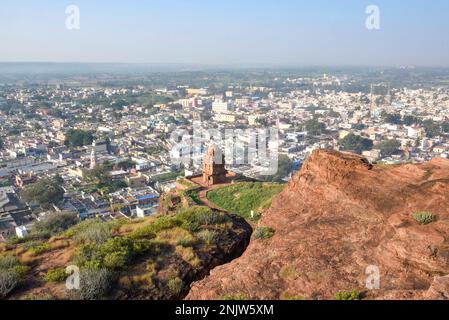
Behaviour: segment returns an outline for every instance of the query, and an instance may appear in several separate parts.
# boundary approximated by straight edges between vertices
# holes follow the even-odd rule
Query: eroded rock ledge
[[[425,164],[373,167],[363,157],[331,151],[319,150],[313,153],[283,193],[274,200],[272,205],[259,224],[276,230],[273,239],[253,240],[243,256],[226,265],[215,268],[209,277],[193,284],[187,299],[219,299],[226,295],[242,295],[256,299],[281,299],[300,296],[310,299],[332,299],[337,291],[359,290],[369,299],[390,299],[449,298],[448,277],[449,271],[449,160],[437,159]],[[365,290],[366,268],[371,265],[379,267],[381,278],[381,289],[372,291]],[[421,225],[414,219],[413,214],[420,211],[432,212],[438,220],[430,225]]]

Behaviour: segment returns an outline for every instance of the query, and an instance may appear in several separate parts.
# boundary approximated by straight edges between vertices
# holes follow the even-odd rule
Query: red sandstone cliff
[[[231,263],[214,269],[209,277],[193,285],[188,299],[219,299],[228,294],[243,294],[254,299],[281,299],[291,296],[302,296],[309,299],[332,299],[337,291],[360,290],[370,299],[394,299],[449,298],[449,278],[443,277],[449,274],[449,160],[438,159],[422,165],[406,165],[382,168],[370,166],[365,159],[358,156],[321,150],[313,153],[282,194],[274,200],[271,208],[260,221],[260,225],[271,227],[276,231],[272,239],[253,240],[244,255]],[[365,288],[366,268],[370,265],[378,266],[381,274],[381,289],[372,291]],[[413,214],[418,211],[428,211],[437,215],[438,221],[424,227],[414,220]]]

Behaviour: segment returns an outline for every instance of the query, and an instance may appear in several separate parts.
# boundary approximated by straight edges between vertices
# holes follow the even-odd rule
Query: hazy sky
[[[228,0],[54,0],[0,0],[0,61],[102,62],[159,63],[182,63],[232,65],[262,65],[266,64],[287,65],[406,65],[449,66],[449,1],[444,0]],[[65,26],[65,7],[71,3],[80,7],[81,30],[67,30]],[[365,10],[370,3],[380,7],[380,30],[371,31],[365,28],[366,15]]]

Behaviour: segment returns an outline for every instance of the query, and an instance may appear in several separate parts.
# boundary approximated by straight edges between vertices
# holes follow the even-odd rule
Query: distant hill
[[[195,70],[199,68],[199,66],[174,64],[138,64],[116,63],[61,63],[39,62],[13,62],[9,63],[5,62],[0,62],[0,73],[5,74],[70,74],[74,75],[96,73],[124,73],[161,72],[166,72],[184,70]]]

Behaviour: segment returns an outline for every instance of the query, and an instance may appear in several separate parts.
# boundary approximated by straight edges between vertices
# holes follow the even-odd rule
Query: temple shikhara
[[[241,182],[244,178],[236,173],[225,168],[226,165],[225,160],[225,155],[217,145],[211,143],[203,159],[202,173],[198,173],[197,175],[187,176],[184,178],[178,179],[176,189],[179,190],[184,190],[192,188],[192,184],[200,189],[199,195],[202,201],[206,203],[207,201],[206,195],[208,191],[212,190],[218,187],[223,187],[227,185],[233,184],[236,179],[240,179]],[[245,181],[250,181],[250,178],[245,178]],[[186,179],[189,183],[185,183]]]
[[[211,145],[208,150],[206,155],[205,155],[203,167],[203,184],[209,186],[217,184],[225,183],[227,178],[227,171],[225,168],[225,157],[223,153],[220,158],[220,155],[218,154],[220,151],[216,145]]]

